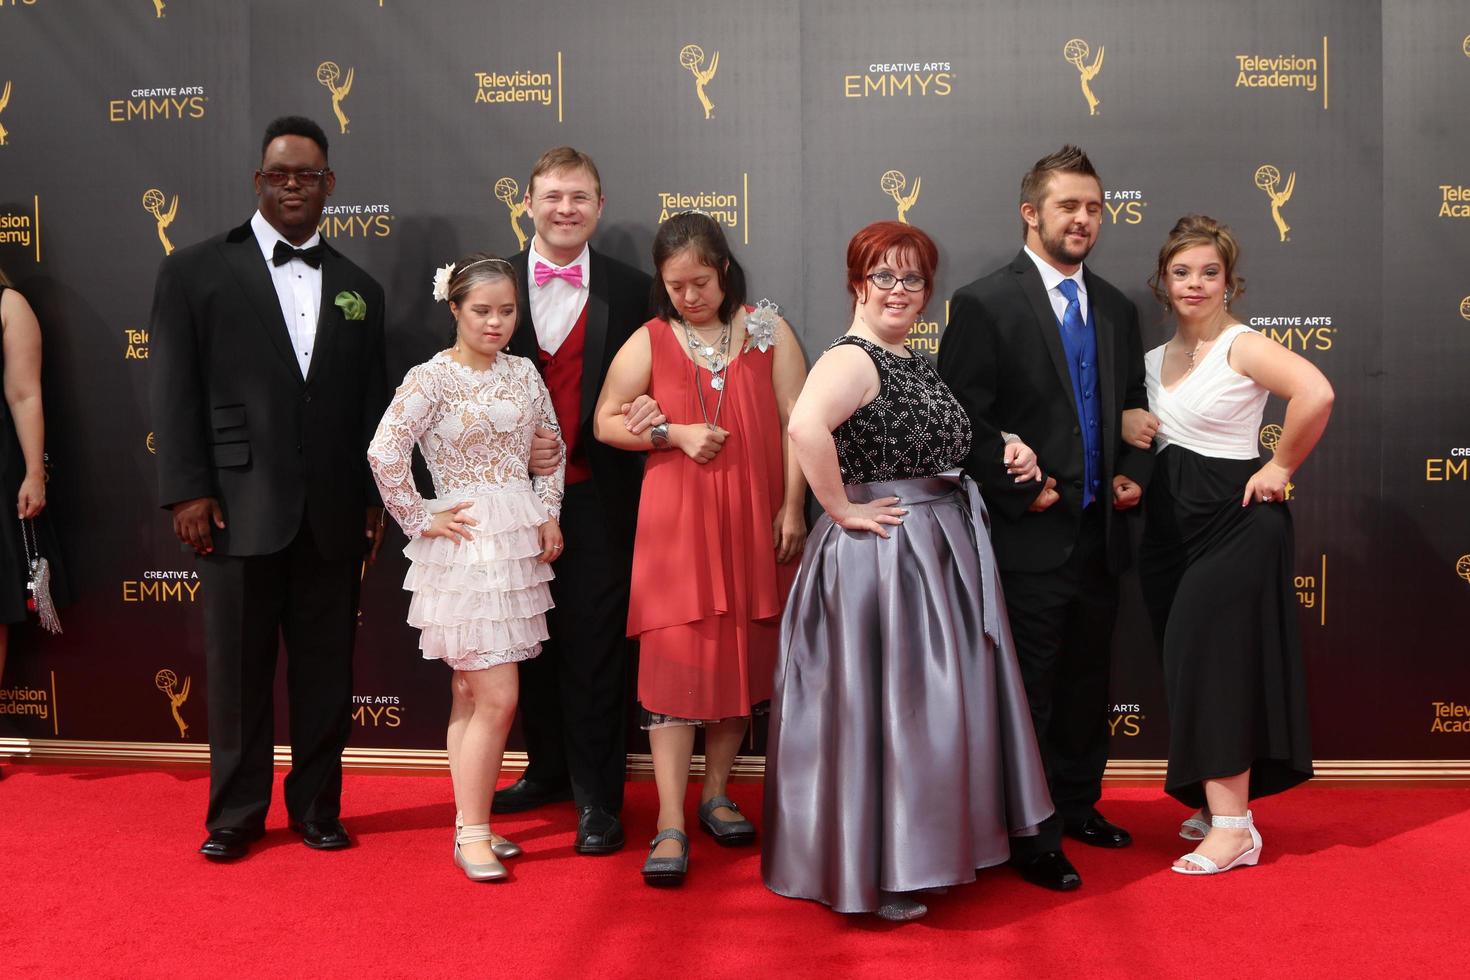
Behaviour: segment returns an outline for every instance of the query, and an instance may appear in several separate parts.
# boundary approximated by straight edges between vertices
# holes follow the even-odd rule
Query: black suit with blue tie
[[[979,483],[991,517],[992,535],[1017,652],[1057,812],[1036,837],[1013,839],[1013,855],[1059,850],[1062,822],[1082,821],[1094,814],[1108,753],[1108,693],[1111,639],[1117,611],[1116,575],[1131,561],[1125,516],[1112,508],[1112,480],[1119,473],[1144,486],[1152,467],[1152,454],[1126,445],[1121,438],[1121,410],[1147,407],[1137,309],[1119,290],[1084,268],[1088,313],[1081,329],[1091,328],[1096,363],[1079,354],[1085,343],[1070,348],[1034,260],[1023,250],[1006,266],[955,292],[938,358],[938,371],[970,416],[975,436],[965,469]],[[1003,432],[1017,434],[1036,452],[1044,476],[1054,477],[1060,500],[1045,511],[1027,511],[1042,489],[1039,483],[1015,484],[1004,464]],[[1085,439],[1083,426],[1096,421],[1096,439]]]

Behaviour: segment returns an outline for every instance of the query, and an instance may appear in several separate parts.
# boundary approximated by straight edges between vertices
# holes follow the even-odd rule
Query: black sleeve
[[[181,255],[165,258],[158,272],[149,324],[151,381],[150,392],[159,503],[165,509],[182,501],[218,495],[207,439],[208,409],[199,354],[198,326],[183,285],[188,278]]]
[[[1018,519],[1042,491],[1043,482],[1016,483],[1004,465],[1004,441],[1001,429],[991,421],[998,390],[998,374],[1000,366],[998,332],[993,319],[976,295],[963,289],[951,299],[948,325],[943,335],[938,356],[938,371],[969,417],[973,433],[971,448],[964,468],[979,483],[988,506],[1011,519]]]

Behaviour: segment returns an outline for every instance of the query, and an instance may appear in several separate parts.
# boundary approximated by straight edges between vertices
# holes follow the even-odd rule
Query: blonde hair
[[[1169,303],[1165,277],[1168,264],[1180,252],[1194,247],[1209,246],[1216,250],[1224,264],[1227,295],[1227,302],[1241,295],[1245,289],[1245,279],[1235,274],[1240,252],[1238,243],[1229,227],[1208,216],[1190,213],[1177,220],[1160,250],[1156,269],[1147,282],[1159,302],[1168,309]]]

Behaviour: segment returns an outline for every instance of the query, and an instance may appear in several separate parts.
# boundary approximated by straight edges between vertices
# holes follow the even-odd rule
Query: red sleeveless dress
[[[698,720],[714,720],[751,714],[751,707],[771,697],[782,610],[799,564],[777,565],[772,527],[784,497],[781,426],[772,380],[773,350],[740,352],[729,365],[718,425],[731,432],[716,458],[703,465],[676,449],[650,452],[646,463],[634,550],[628,634],[640,640],[638,698],[651,714]],[[694,366],[678,334],[666,320],[648,321],[652,354],[650,393],[672,424],[704,423],[695,387]],[[713,417],[719,393],[709,386],[709,371],[698,372],[707,412]],[[731,343],[736,350],[743,338],[737,335]]]

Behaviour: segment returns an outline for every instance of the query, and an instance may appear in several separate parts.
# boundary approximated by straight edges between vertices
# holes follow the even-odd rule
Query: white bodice
[[[463,499],[514,490],[532,490],[556,520],[564,490],[565,454],[554,476],[530,478],[527,464],[535,428],[559,430],[548,390],[531,360],[501,352],[490,367],[480,372],[456,363],[445,351],[409,370],[380,423],[368,451],[369,463],[386,507],[410,538],[415,538],[431,524],[431,509],[416,490],[411,471],[413,446],[419,445],[433,480],[436,495],[446,506]]]
[[[1236,338],[1252,329],[1240,323],[1226,329],[1198,365],[1169,391],[1164,389],[1160,379],[1165,347],[1161,345],[1145,353],[1146,384],[1150,409],[1161,421],[1156,438],[1157,451],[1176,444],[1201,455],[1229,459],[1253,459],[1259,456],[1257,441],[1269,390],[1230,367],[1227,353]]]

